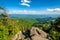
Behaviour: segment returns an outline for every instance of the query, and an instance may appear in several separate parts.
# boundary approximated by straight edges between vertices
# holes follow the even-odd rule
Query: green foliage
[[[10,40],[16,33],[20,31],[19,28],[19,27],[15,22],[10,19],[6,19],[6,20],[1,19],[0,22],[0,38],[1,40],[3,36],[3,40],[5,38],[7,40],[9,39]]]
[[[9,18],[9,16],[6,12],[6,9],[2,7],[0,7],[0,10],[4,10],[2,11],[4,12],[0,13],[0,40],[11,40],[15,34],[22,30],[23,27],[25,31],[26,29],[27,31],[27,29],[32,27],[32,24],[36,21],[34,20],[25,19],[15,18]]]
[[[11,40],[15,34],[19,32],[21,29],[22,31],[22,27],[24,27],[24,30],[28,30],[27,29],[32,27],[32,24],[36,21],[32,20],[25,19],[15,18],[10,19],[12,18],[6,18],[2,17],[4,18],[0,18],[0,40]]]
[[[60,40],[60,18],[58,18],[52,23],[54,24],[50,26],[52,26],[51,32],[50,30],[50,33],[54,40]]]
[[[22,30],[23,27],[25,31],[26,30],[32,27],[32,25],[37,21],[34,20],[21,18],[13,18],[13,22],[14,21],[19,25],[21,30]]]
[[[36,27],[37,27],[43,30],[48,33],[50,37],[52,37],[53,40],[60,40],[60,18],[56,18],[58,19],[51,20],[47,20],[43,19],[45,20],[41,19],[40,20],[40,21],[37,22],[32,25]],[[42,20],[44,21],[41,21]],[[47,23],[47,21],[48,21],[48,22]],[[39,19],[38,19],[38,20],[39,20]]]

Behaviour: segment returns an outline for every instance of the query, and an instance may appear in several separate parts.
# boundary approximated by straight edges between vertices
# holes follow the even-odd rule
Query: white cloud
[[[60,14],[60,8],[51,9],[47,8],[49,9],[39,10],[26,10],[14,9],[10,9],[8,13],[11,14]]]
[[[30,3],[32,1],[25,0],[21,0],[21,2]]]
[[[48,14],[60,14],[60,8],[53,8],[55,9],[51,8],[53,9],[48,8],[47,11]]]
[[[55,12],[59,11],[60,13],[60,8],[49,9],[48,7],[47,11]]]
[[[30,7],[30,4],[28,4],[32,2],[31,1],[25,0],[21,0],[21,5],[24,6]]]
[[[25,6],[30,7],[30,5],[26,3],[21,3],[22,6]]]
[[[52,9],[47,9],[47,11],[55,11]]]
[[[15,9],[17,10],[12,9],[14,10],[9,10],[9,12],[7,13],[12,14],[38,14],[38,11],[32,10],[23,10]]]

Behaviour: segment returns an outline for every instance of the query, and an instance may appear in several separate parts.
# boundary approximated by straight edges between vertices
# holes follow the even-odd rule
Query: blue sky
[[[27,0],[32,2],[28,3],[30,6],[29,7],[25,5],[21,5],[22,1],[21,3],[21,0],[0,0],[0,5],[1,5],[5,7],[6,7],[7,10],[9,10],[9,13],[14,14],[21,14],[19,13],[24,14],[59,14],[60,12],[60,0]]]

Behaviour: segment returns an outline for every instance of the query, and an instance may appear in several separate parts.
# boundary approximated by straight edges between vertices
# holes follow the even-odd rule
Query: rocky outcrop
[[[40,28],[33,27],[32,28],[28,30],[25,32],[21,32],[17,35],[16,36],[15,40],[17,39],[20,40],[53,40],[49,37],[48,37],[47,33],[42,30],[38,29]],[[20,37],[17,37],[18,36]],[[14,39],[13,38],[13,40],[14,40]]]
[[[40,28],[32,27],[30,31],[30,35],[32,35],[31,38],[33,40],[53,40],[49,37],[48,37],[47,33],[42,30],[38,29]]]

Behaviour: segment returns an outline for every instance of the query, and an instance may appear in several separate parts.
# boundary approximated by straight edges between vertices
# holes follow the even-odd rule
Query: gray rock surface
[[[32,27],[32,28],[28,30],[25,32],[21,32],[17,34],[16,35],[13,39],[14,40],[18,39],[19,40],[52,40],[51,37],[48,37],[46,32],[43,32],[45,31],[38,29],[40,28],[34,27]]]
[[[32,27],[30,31],[30,35],[34,35],[30,38],[32,38],[32,40],[53,40],[48,38],[47,37],[47,33],[42,30],[38,29],[40,28]]]

